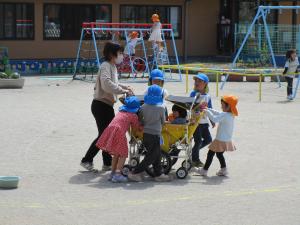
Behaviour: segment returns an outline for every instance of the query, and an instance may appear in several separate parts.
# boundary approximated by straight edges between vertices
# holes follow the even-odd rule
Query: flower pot
[[[246,81],[249,82],[259,82],[259,76],[246,76]],[[262,77],[262,82],[264,82],[264,77]]]
[[[234,82],[243,82],[244,78],[244,76],[236,75],[229,75],[228,79],[227,80],[227,81]]]
[[[21,78],[17,79],[0,79],[0,88],[23,88],[25,80],[24,78]]]
[[[18,182],[19,184],[20,177],[16,176],[0,176],[0,188],[5,189],[10,189],[17,188],[18,186]]]

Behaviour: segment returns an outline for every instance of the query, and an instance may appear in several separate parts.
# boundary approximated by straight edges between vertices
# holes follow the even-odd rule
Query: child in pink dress
[[[110,178],[112,182],[126,182],[127,178],[120,173],[128,156],[128,145],[126,135],[126,133],[131,126],[134,130],[140,128],[137,113],[140,107],[140,103],[139,99],[135,96],[125,98],[125,104],[119,108],[119,112],[114,118],[98,140],[96,146],[100,149],[109,153],[112,157],[112,168]]]

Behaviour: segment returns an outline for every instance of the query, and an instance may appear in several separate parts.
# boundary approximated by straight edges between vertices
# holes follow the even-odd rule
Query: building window
[[[3,40],[34,39],[34,4],[22,3],[0,3],[0,39]]]
[[[160,17],[161,24],[162,23],[171,23],[173,30],[175,39],[176,38],[180,38],[181,36],[182,24],[182,10],[181,6],[149,6],[125,5],[121,5],[120,8],[120,22],[123,23],[152,23],[151,18],[152,14],[157,13]]]
[[[238,14],[238,19],[239,23],[251,23],[255,16],[257,12],[259,5],[273,6],[277,6],[279,2],[275,1],[261,0],[261,1],[241,0],[239,0],[238,3],[238,10],[237,8]],[[277,22],[277,20],[278,10],[270,10],[266,18],[267,18],[267,22],[270,24],[276,24]]]
[[[80,37],[82,25],[83,22],[111,22],[111,5],[97,5],[65,4],[44,4],[44,39],[49,40],[78,40]]]

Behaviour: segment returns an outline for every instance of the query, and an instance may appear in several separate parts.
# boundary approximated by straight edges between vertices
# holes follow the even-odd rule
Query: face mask
[[[123,54],[118,54],[117,58],[115,62],[117,63],[115,64],[121,64],[123,62],[123,58],[124,58]]]

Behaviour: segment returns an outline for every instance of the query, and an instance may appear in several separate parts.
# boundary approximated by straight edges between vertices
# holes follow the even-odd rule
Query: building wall
[[[23,2],[35,2],[35,36],[34,40],[19,40],[9,41],[1,40],[1,45],[8,47],[10,58],[14,59],[61,58],[75,58],[79,41],[80,40],[43,40],[43,3],[83,3],[83,0],[33,0],[23,0]],[[198,0],[193,0],[189,5],[188,14],[189,12],[188,21],[189,22],[188,31],[187,50],[188,56],[211,55],[216,54],[216,25],[218,14],[219,4],[219,0],[202,1]],[[85,0],[84,4],[94,4],[98,3],[108,4],[112,4],[112,22],[119,22],[119,8],[120,4],[133,4],[150,5],[149,1],[141,0]],[[164,0],[163,2],[160,0],[151,0],[151,4],[156,5],[182,5],[182,38],[176,41],[178,53],[181,57],[184,53],[184,39],[185,35],[184,22],[185,15],[184,0]],[[11,0],[6,0],[6,2],[18,2]]]
[[[219,0],[201,1],[192,1],[188,6],[188,15],[189,13],[188,22],[188,29],[187,44],[188,42],[187,51],[189,56],[209,55],[213,55],[217,54],[217,50],[216,46],[217,40],[216,41],[217,29],[217,25],[219,13]]]
[[[278,24],[292,24],[292,10],[282,10],[280,14],[280,11],[278,11]],[[291,6],[293,5],[290,1],[288,2],[280,2],[280,5],[283,6]]]

